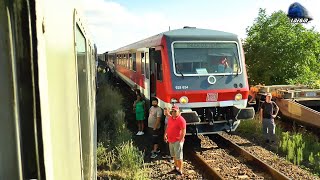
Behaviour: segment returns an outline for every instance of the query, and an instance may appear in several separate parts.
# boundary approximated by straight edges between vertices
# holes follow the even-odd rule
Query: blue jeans
[[[271,119],[263,118],[262,125],[263,137],[264,135],[265,140],[275,141],[275,129],[276,125],[275,124],[274,119]]]

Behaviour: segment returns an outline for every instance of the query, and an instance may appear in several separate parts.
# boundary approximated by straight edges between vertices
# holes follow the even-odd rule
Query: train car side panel
[[[19,29],[22,27],[17,27],[13,16],[20,16],[20,13],[15,13],[12,6],[6,1],[0,2],[0,47],[1,51],[0,56],[0,82],[1,86],[0,91],[0,133],[1,131],[0,140],[0,145],[1,149],[0,154],[1,159],[0,164],[0,179],[14,179],[21,180],[23,179],[22,164],[22,157],[20,147],[21,142],[19,128],[19,102],[18,97],[17,66],[16,54],[14,49],[19,47],[19,43],[16,47],[14,35],[15,28]]]
[[[47,81],[47,87],[40,85],[40,91],[48,95],[47,103],[41,99],[43,107],[48,105],[48,113],[43,120],[43,127],[47,130],[44,142],[44,151],[51,151],[51,155],[45,157],[45,166],[52,167],[52,176],[47,175],[47,179],[81,179],[81,145],[79,142],[80,130],[78,122],[77,82],[76,57],[74,49],[75,42],[74,35],[74,7],[72,2],[64,2],[60,1],[60,3],[47,1],[45,4],[46,11],[44,12],[45,26],[46,59],[42,59],[46,61]],[[65,34],[65,38],[59,38],[60,34]],[[60,160],[64,160],[64,165],[61,166]],[[60,13],[56,13],[55,9],[60,9]]]

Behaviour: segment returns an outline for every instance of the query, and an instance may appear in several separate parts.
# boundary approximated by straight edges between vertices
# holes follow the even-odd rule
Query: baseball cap
[[[172,110],[179,110],[179,107],[175,105],[173,105],[172,108]]]

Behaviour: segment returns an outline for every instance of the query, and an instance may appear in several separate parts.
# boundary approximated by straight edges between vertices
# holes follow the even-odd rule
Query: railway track
[[[241,153],[237,153],[234,149],[228,149],[221,146],[227,143],[213,143],[211,139],[207,136],[202,136],[202,138],[198,139],[203,144],[207,144],[206,147],[199,148],[192,139],[187,142],[190,136],[186,139],[186,142],[184,148],[185,151],[184,156],[187,160],[185,162],[185,176],[181,179],[282,179],[277,177],[273,178],[272,174],[257,165],[253,162],[245,159]],[[312,175],[286,161],[269,153],[262,151],[263,148],[258,145],[243,139],[237,139],[236,136],[228,137],[240,146],[269,164],[287,176],[285,179],[320,179]],[[176,179],[175,175],[171,174],[167,174],[172,168],[170,163],[162,163],[165,161],[155,161],[155,163],[149,165],[152,169],[153,174],[150,179]],[[135,96],[130,88],[123,83],[114,83],[114,86],[121,91],[126,100],[130,104],[127,106],[130,110],[131,104]],[[224,133],[221,135],[231,136]],[[214,139],[212,140],[216,141],[218,140]]]
[[[190,160],[197,165],[198,169],[202,170],[204,177],[211,179],[273,179],[286,180],[291,179],[280,172],[265,163],[239,146],[219,135],[215,135],[213,136],[209,136],[209,138],[204,137],[200,137],[201,141],[200,143],[208,144],[206,148],[197,149],[193,149],[190,145],[194,146],[195,142],[193,139],[192,142],[186,143],[185,152]],[[213,140],[210,142],[208,141]]]

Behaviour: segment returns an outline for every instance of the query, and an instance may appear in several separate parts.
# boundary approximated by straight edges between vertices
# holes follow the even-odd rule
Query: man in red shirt
[[[183,148],[184,140],[186,132],[186,122],[184,118],[180,115],[179,106],[178,108],[175,104],[172,108],[172,116],[169,117],[168,122],[168,123],[164,137],[165,142],[169,142],[169,147],[170,153],[174,160],[174,163],[175,167],[173,171],[175,171],[180,175],[182,175],[183,165]]]

